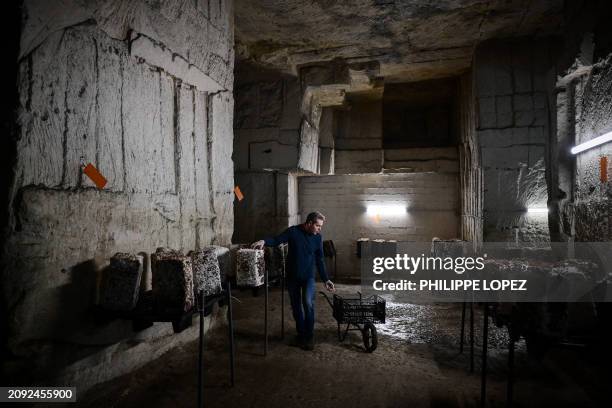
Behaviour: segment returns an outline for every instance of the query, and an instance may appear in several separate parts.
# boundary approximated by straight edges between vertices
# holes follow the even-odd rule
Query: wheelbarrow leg
[[[351,323],[347,323],[346,329],[345,329],[343,334],[341,336],[340,323],[338,323],[338,327],[339,341],[342,342],[344,341],[346,337],[349,330],[350,324]]]

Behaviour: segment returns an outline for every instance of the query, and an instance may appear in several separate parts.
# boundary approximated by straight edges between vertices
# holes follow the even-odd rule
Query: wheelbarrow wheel
[[[377,347],[377,334],[375,326],[370,322],[366,322],[362,331],[363,342],[365,347],[366,351],[370,353],[374,351]]]

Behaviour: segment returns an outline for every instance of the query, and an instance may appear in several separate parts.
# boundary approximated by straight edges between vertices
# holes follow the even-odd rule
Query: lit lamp
[[[548,213],[548,208],[546,207],[529,207],[527,210],[528,213]]]
[[[603,135],[576,146],[571,149],[571,154],[577,154],[595,147],[599,146],[612,140],[612,132],[609,132]],[[608,182],[608,159],[605,155],[600,158],[600,181],[604,183]]]
[[[407,211],[405,206],[401,205],[367,205],[367,214],[373,216],[377,217],[382,216],[396,216],[406,214]]]
[[[572,154],[577,154],[608,142],[612,140],[612,132],[608,132],[608,133],[590,140],[584,143],[578,145],[570,149]]]

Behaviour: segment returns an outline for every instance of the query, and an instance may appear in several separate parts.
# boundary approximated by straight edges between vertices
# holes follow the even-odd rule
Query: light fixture
[[[406,207],[402,205],[367,205],[367,215],[379,216],[398,215],[402,215],[406,213]]]
[[[612,132],[608,132],[608,133],[590,140],[584,143],[578,145],[572,148],[571,151],[572,154],[576,154],[587,150],[605,143],[612,140]]]
[[[529,213],[548,213],[548,208],[544,207],[531,207],[527,209],[528,214]]]

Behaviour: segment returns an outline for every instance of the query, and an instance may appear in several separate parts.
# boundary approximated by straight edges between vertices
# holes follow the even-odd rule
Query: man
[[[323,260],[323,251],[322,238],[320,234],[325,218],[320,212],[311,212],[303,224],[292,226],[276,237],[258,241],[252,244],[252,247],[260,249],[264,246],[276,246],[282,243],[288,243],[288,252],[286,263],[287,286],[294,318],[296,323],[297,337],[297,343],[306,350],[314,350],[314,300],[316,292],[314,271],[315,265],[318,270],[320,278],[325,284],[326,289],[331,292],[335,291],[334,284],[327,277]]]

